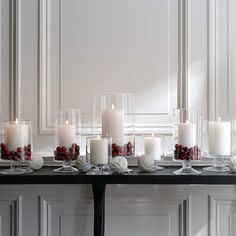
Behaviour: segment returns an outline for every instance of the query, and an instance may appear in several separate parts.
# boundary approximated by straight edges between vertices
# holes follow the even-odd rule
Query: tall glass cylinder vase
[[[22,168],[21,165],[23,161],[27,161],[31,159],[32,153],[32,130],[31,121],[16,120],[14,121],[8,121],[2,122],[1,141],[1,159],[10,161],[10,165],[11,165],[10,169],[1,170],[0,174],[22,174],[32,172],[32,170]]]
[[[201,159],[200,140],[200,124],[199,113],[197,109],[187,108],[182,108],[180,109],[174,109],[174,141],[175,145],[174,150],[174,156],[175,160],[182,160],[182,168],[174,172],[174,174],[183,175],[200,174],[200,172],[192,168],[191,160],[197,160]]]
[[[80,109],[62,109],[55,112],[55,123],[56,129],[55,136],[55,140],[54,157],[55,161],[63,161],[62,167],[54,170],[55,172],[68,173],[77,172],[78,170],[72,166],[72,161],[75,161],[79,157],[80,153],[80,131],[81,127],[80,116]]]
[[[93,96],[92,111],[92,129],[94,135],[100,135],[104,137],[112,138],[112,156],[123,156],[127,158],[135,157],[134,143],[135,145],[134,126],[135,97],[134,94],[124,93],[109,93],[107,94],[97,94]]]
[[[214,160],[214,164],[212,166],[204,168],[204,170],[216,172],[224,172],[229,171],[229,167],[225,166],[224,161],[235,155],[234,141],[235,139],[235,129],[236,131],[235,123],[236,122],[232,121],[221,120],[219,117],[218,120],[206,121],[204,121],[203,132],[203,137],[205,137],[204,141],[204,148],[203,152],[205,157],[211,158]]]

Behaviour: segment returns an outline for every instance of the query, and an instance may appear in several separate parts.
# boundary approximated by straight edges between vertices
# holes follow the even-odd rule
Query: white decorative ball
[[[76,161],[75,163],[78,170],[81,172],[85,173],[91,170],[92,169],[92,165],[88,163],[87,164],[86,157],[82,156],[80,156]]]
[[[230,158],[230,160],[228,161],[228,165],[230,169],[232,172],[236,172],[236,158],[234,157]]]
[[[28,167],[34,170],[38,170],[43,167],[44,163],[42,156],[36,155],[32,156],[32,160],[31,158],[28,162],[27,160]]]
[[[119,173],[124,172],[128,170],[128,162],[126,158],[122,156],[117,156],[113,158],[112,159],[110,163],[110,166],[113,171]]]
[[[148,155],[143,155],[145,156],[141,156],[138,161],[137,163],[140,170],[141,169],[143,171],[144,171],[148,172],[153,171],[154,165],[154,161],[153,157],[152,157]]]

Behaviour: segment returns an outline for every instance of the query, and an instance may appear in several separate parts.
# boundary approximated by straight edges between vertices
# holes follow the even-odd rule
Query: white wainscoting
[[[152,185],[108,185],[106,193],[106,236],[122,235],[135,236],[205,236],[227,236],[235,235],[235,210],[236,192],[235,186],[180,186],[172,185],[168,186]],[[93,202],[91,186],[73,185],[5,185],[1,185],[0,190],[1,194],[0,199],[0,235],[9,236],[17,235],[18,236],[28,235],[33,236],[73,236],[78,235],[85,236],[89,236],[93,234]]]
[[[6,193],[1,192],[0,199],[0,235],[3,236],[22,236],[22,197],[21,195],[17,196],[16,194],[13,195],[9,193],[4,192]]]

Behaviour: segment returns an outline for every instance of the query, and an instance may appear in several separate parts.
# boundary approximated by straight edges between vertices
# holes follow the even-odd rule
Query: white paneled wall
[[[32,120],[34,125],[34,151],[46,155],[52,153],[53,139],[52,133],[53,121],[52,117],[54,109],[60,107],[80,107],[83,114],[83,130],[85,135],[90,133],[90,111],[91,95],[96,92],[114,91],[135,92],[137,112],[136,121],[138,135],[155,129],[161,134],[171,135],[171,123],[170,114],[173,108],[188,101],[190,107],[198,107],[202,112],[203,118],[210,117],[235,118],[236,111],[235,82],[235,17],[236,4],[234,0],[60,0],[0,0],[0,108],[2,120],[18,117]],[[106,235],[164,236],[168,235],[217,236],[236,234],[235,221],[235,186],[108,186],[106,217]],[[0,236],[16,235],[21,236],[91,235],[93,218],[92,198],[90,187],[72,186],[0,186]],[[15,234],[11,229],[17,230]]]
[[[104,0],[99,2],[95,1],[73,0],[66,1],[62,0],[2,0],[1,5],[1,77],[1,119],[7,119],[17,117],[32,120],[34,125],[35,151],[41,153],[51,153],[53,140],[52,135],[53,121],[52,117],[54,109],[61,107],[80,107],[83,114],[83,129],[85,135],[91,132],[90,127],[91,118],[90,114],[91,102],[91,95],[97,92],[114,91],[134,92],[136,96],[136,117],[137,135],[154,129],[163,134],[172,135],[170,126],[171,120],[169,115],[180,99],[188,97],[189,106],[200,108],[203,118],[210,117],[234,118],[235,114],[234,49],[234,43],[235,31],[233,26],[235,5],[234,1],[202,0],[168,0],[108,1]],[[177,78],[181,69],[187,72],[186,78]],[[180,44],[184,46],[184,52],[187,56],[187,60],[183,60]],[[185,18],[181,14],[185,9]],[[187,84],[187,89],[183,88],[183,84]],[[182,31],[183,25],[188,28]]]
[[[235,186],[181,186],[171,185],[167,186],[151,185],[128,186],[124,185],[112,186],[108,185],[106,197],[106,236],[122,235],[133,236],[189,236],[232,236],[236,234],[235,223],[236,207]],[[34,186],[14,185],[8,186],[0,186],[0,235],[9,236],[15,235],[20,236],[59,236],[89,236],[93,235],[93,203],[91,186],[65,185],[44,185]]]

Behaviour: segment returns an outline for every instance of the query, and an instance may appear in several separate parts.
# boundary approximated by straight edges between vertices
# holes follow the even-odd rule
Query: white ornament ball
[[[34,170],[38,170],[43,167],[44,163],[42,156],[36,155],[31,157],[33,158],[32,159],[28,161],[27,160],[28,167]]]
[[[232,172],[236,172],[236,158],[234,157],[230,158],[230,160],[228,161],[228,165],[230,169]]]
[[[148,155],[143,155],[145,156],[141,156],[138,161],[137,163],[140,170],[141,169],[143,171],[148,171],[146,172],[153,171],[154,165],[154,161],[153,157],[152,157]]]
[[[126,158],[122,156],[118,156],[113,158],[112,159],[110,163],[110,166],[113,171],[116,172],[120,173],[123,172],[127,171],[128,167],[128,162]]]

